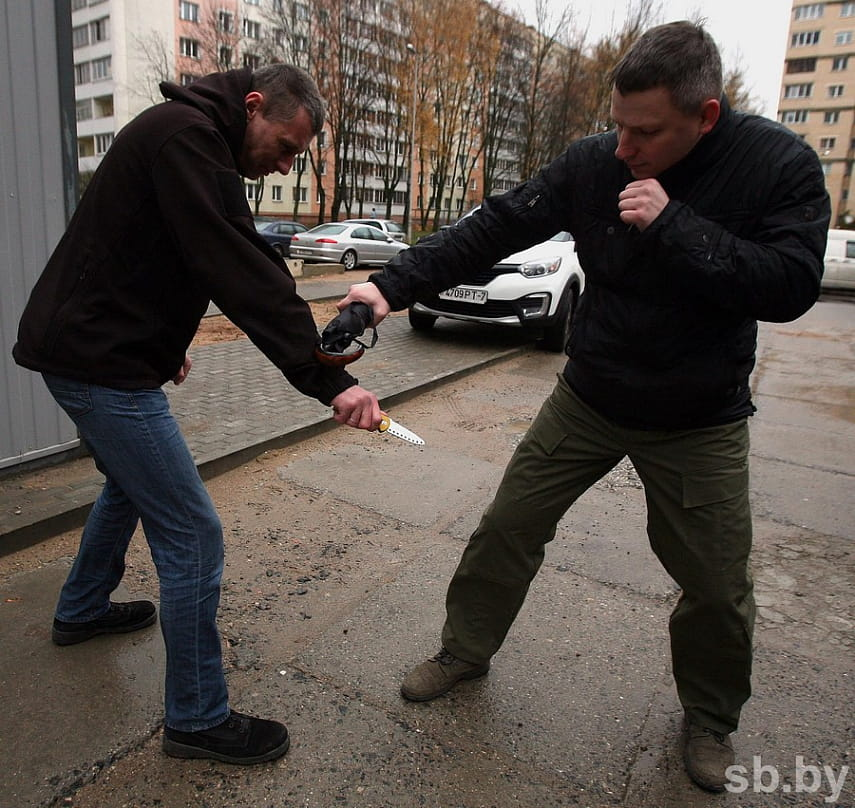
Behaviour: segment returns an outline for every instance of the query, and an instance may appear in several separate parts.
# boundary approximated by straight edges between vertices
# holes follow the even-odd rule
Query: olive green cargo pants
[[[748,429],[746,420],[704,429],[676,431],[645,431],[619,427],[580,402],[562,377],[512,457],[494,499],[470,539],[448,589],[442,643],[454,655],[473,663],[487,661],[499,649],[524,600],[531,582],[544,559],[545,545],[554,537],[557,523],[577,498],[628,455],[644,486],[647,508],[647,532],[653,551],[682,591],[669,622],[673,671],[680,700],[690,721],[725,734],[736,729],[741,707],[750,695],[754,606],[752,581],[748,567],[752,535],[748,490]]]

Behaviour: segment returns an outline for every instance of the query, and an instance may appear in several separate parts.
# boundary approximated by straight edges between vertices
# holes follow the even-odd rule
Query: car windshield
[[[311,229],[309,232],[313,234],[341,234],[346,228],[346,226],[342,224],[329,224],[319,225]]]
[[[389,232],[396,233],[405,233],[404,229],[397,223],[392,221],[388,221],[386,226]]]
[[[561,242],[565,242],[572,241],[572,236],[569,232],[565,231],[561,231],[549,239],[551,241]]]

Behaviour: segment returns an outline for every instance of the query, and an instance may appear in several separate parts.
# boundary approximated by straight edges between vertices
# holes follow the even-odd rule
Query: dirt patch
[[[191,344],[191,348],[240,339],[247,339],[246,334],[223,315],[215,315],[204,317]],[[318,327],[322,329],[338,312],[334,300],[310,302],[309,304]]]

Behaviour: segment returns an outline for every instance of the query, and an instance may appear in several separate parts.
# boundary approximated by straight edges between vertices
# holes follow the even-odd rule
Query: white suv
[[[550,239],[506,258],[478,275],[470,282],[442,292],[435,298],[414,304],[409,311],[409,322],[415,330],[427,330],[433,327],[438,317],[527,328],[541,332],[543,344],[548,350],[561,351],[565,348],[574,311],[584,287],[584,275],[575,252],[575,244],[570,233],[560,232]]]

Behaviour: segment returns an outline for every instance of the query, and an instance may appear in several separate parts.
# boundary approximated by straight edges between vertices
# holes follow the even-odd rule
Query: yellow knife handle
[[[390,425],[390,421],[389,416],[385,413],[381,412],[381,419],[380,423],[378,427],[378,432],[384,432],[388,429]]]

